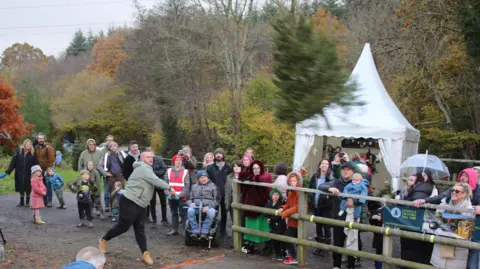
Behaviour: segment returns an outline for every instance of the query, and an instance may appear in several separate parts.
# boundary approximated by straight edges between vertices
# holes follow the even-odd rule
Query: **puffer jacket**
[[[198,206],[202,203],[202,207],[207,207],[216,209],[218,207],[220,199],[217,186],[210,180],[206,184],[202,184],[199,182],[193,185],[191,188],[189,196],[190,199],[186,202],[187,205],[191,205],[193,203]]]
[[[423,182],[416,185],[411,189],[405,197],[405,200],[409,201],[413,201],[419,199],[426,199],[426,198],[431,196],[434,189],[434,185],[432,184],[427,183]]]

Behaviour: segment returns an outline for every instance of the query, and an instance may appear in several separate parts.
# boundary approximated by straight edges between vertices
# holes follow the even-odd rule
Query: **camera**
[[[180,153],[181,156],[183,156],[187,153],[186,152],[185,150],[181,150]]]
[[[343,158],[345,156],[345,152],[340,152],[339,155],[340,158]]]

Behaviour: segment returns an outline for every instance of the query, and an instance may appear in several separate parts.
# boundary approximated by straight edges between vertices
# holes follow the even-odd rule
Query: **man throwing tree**
[[[147,245],[145,233],[145,228],[146,208],[150,203],[155,187],[169,191],[173,196],[176,192],[164,181],[158,178],[154,173],[152,167],[154,154],[151,152],[143,152],[140,156],[140,161],[134,164],[134,170],[129,179],[119,203],[119,222],[105,234],[99,241],[99,248],[102,253],[106,253],[108,241],[126,232],[133,225],[136,241],[143,255],[144,262],[148,265],[153,265],[153,262],[147,249]]]

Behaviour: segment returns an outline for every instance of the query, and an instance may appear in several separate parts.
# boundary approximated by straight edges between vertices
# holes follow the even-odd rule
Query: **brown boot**
[[[153,265],[153,261],[151,257],[149,252],[147,251],[146,250],[143,254],[143,258],[144,262],[148,265]]]
[[[41,216],[35,216],[35,224],[46,224],[44,223],[46,222],[42,221]]]
[[[100,239],[99,242],[99,247],[100,253],[101,251],[104,255],[106,253],[107,249],[107,241],[103,239]]]

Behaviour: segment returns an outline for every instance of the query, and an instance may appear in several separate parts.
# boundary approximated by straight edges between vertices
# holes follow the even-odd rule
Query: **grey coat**
[[[185,204],[190,205],[193,203],[198,206],[202,203],[202,206],[205,207],[214,208],[214,209],[218,208],[219,203],[218,203],[220,199],[217,186],[210,180],[205,184],[200,184],[200,182],[193,185],[190,192],[189,199]]]

